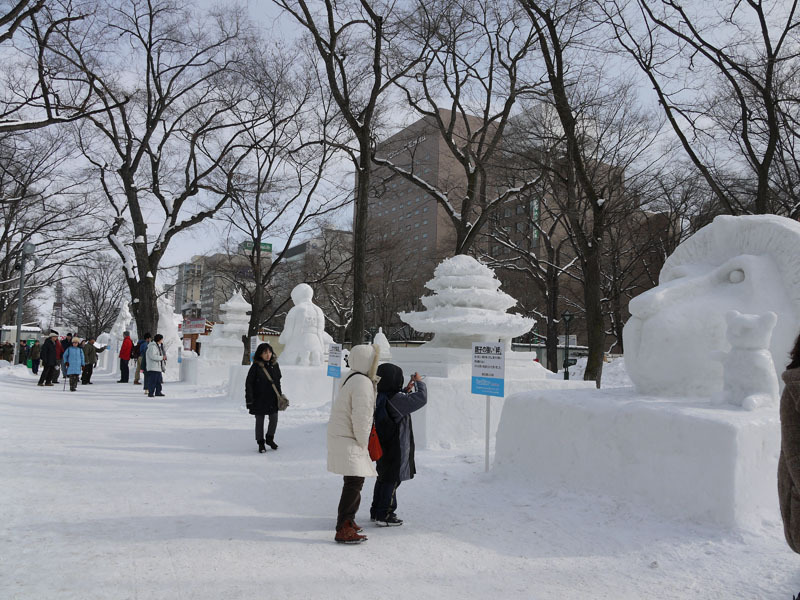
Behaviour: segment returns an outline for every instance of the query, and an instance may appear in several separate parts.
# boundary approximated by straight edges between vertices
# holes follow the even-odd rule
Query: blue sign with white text
[[[337,378],[341,378],[341,367],[338,365],[331,365],[329,364],[327,368],[327,376]]]
[[[500,397],[504,397],[504,379],[489,377],[472,377],[472,382],[471,393],[475,394]]]

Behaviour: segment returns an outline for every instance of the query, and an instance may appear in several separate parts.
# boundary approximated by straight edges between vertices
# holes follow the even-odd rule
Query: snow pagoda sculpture
[[[459,255],[445,260],[435,269],[433,278],[425,286],[435,294],[421,299],[427,311],[411,313],[399,313],[400,318],[417,331],[434,334],[434,339],[425,345],[434,348],[452,348],[471,349],[471,343],[504,340],[509,347],[512,338],[520,336],[532,328],[535,320],[506,312],[517,303],[515,299],[500,290],[500,282],[495,276],[493,271],[470,256]]]
[[[240,291],[237,290],[226,303],[220,305],[221,318],[222,322],[215,325],[212,332],[203,343],[201,357],[203,361],[217,361],[227,363],[241,364],[244,348],[242,340],[242,336],[247,334],[249,319],[248,313],[251,309],[251,305],[245,301]]]

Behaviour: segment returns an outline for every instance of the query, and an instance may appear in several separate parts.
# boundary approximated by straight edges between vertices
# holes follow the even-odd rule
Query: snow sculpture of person
[[[774,363],[783,367],[793,346],[793,337],[800,328],[800,263],[797,259],[797,249],[800,245],[800,224],[790,219],[773,215],[732,216],[722,215],[682,243],[666,261],[659,277],[659,285],[635,298],[629,304],[631,316],[624,329],[625,362],[627,370],[639,394],[709,397],[723,387],[723,364],[712,359],[712,353],[727,349],[725,313],[730,310],[753,314],[771,311],[777,315],[777,323],[769,347]]]
[[[282,365],[321,366],[324,350],[324,316],[322,310],[312,302],[313,290],[308,284],[301,283],[292,290],[291,295],[294,305],[287,315],[282,333],[279,340],[285,347],[280,357]]]
[[[733,310],[725,314],[727,325],[727,339],[731,346],[731,350],[727,352],[718,352],[713,356],[723,364],[723,391],[712,396],[712,403],[717,404],[727,403],[742,407],[746,410],[753,410],[760,407],[776,405],[779,395],[778,380],[775,373],[775,366],[768,348],[777,317],[776,313],[770,312],[760,315],[746,315]]]

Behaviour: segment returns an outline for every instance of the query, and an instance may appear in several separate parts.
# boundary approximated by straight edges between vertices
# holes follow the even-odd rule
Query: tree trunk
[[[594,380],[599,389],[601,381],[604,351],[603,347],[604,341],[604,324],[601,303],[601,275],[599,249],[596,243],[586,249],[583,263],[584,283],[584,298],[587,333],[587,341],[589,350],[586,368],[584,375],[584,380]]]
[[[365,318],[365,303],[367,290],[366,279],[367,225],[367,215],[371,160],[370,155],[370,149],[367,141],[361,141],[357,180],[357,187],[355,199],[353,242],[353,310],[351,326],[351,337],[353,345],[362,343],[364,338]]]
[[[157,296],[155,286],[155,278],[145,276],[134,282],[134,285],[129,285],[132,298],[132,310],[137,329],[137,334],[140,338],[146,333],[150,333],[154,336],[158,331],[159,319],[157,301]]]

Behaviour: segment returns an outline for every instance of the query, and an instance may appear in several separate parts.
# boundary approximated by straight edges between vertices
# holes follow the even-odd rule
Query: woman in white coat
[[[376,477],[377,473],[368,451],[368,441],[373,422],[376,394],[376,373],[380,351],[378,345],[357,345],[349,353],[350,372],[344,380],[333,405],[327,430],[327,467],[330,472],[342,475],[344,480],[338,511],[335,540],[340,543],[360,543],[368,538],[359,534],[360,528],[355,522],[355,516],[360,505],[361,493],[365,477]]]
[[[163,335],[157,333],[151,342],[148,344],[146,352],[146,380],[148,388],[148,397],[161,396],[165,396],[162,392],[162,374],[165,369],[166,354],[163,347]]]

